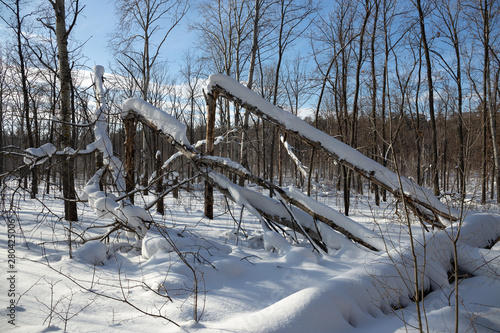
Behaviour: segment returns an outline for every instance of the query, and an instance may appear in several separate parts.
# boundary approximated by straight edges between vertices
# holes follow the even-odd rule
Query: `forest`
[[[0,47],[0,233],[5,275],[13,281],[3,294],[7,310],[0,327],[76,331],[154,329],[165,327],[171,331],[298,332],[311,329],[320,332],[408,331],[499,332],[500,258],[500,140],[497,128],[500,92],[500,2],[496,0],[195,0],[115,0],[112,5],[113,30],[106,32],[110,61],[99,65],[85,55],[93,37],[76,31],[94,14],[82,0],[0,0],[1,32]],[[189,47],[174,64],[165,55],[182,28],[192,36]],[[101,306],[106,315],[93,321]]]

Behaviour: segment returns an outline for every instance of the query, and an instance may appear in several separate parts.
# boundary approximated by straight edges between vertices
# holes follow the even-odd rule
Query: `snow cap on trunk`
[[[190,146],[189,140],[187,139],[186,132],[186,126],[172,116],[160,109],[139,98],[130,98],[125,100],[122,107],[122,118],[127,117],[131,111],[145,118],[155,126],[159,130],[165,134],[170,136],[177,142],[185,146]]]

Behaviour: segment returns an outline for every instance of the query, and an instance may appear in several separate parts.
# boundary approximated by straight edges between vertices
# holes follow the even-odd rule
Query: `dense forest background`
[[[118,0],[115,5],[116,29],[109,37],[109,49],[113,55],[105,74],[108,130],[118,157],[124,157],[124,130],[120,115],[122,102],[128,97],[140,97],[173,115],[188,127],[188,137],[192,144],[205,138],[206,108],[204,92],[208,75],[221,72],[240,81],[274,104],[296,115],[390,168],[399,166],[401,173],[441,195],[450,194],[459,197],[472,193],[483,203],[493,199],[500,203],[500,155],[497,128],[500,91],[499,24],[500,2],[495,0],[425,0],[399,1],[393,0],[337,1],[301,0],[148,0]],[[85,1],[41,1],[35,6],[24,1],[1,0],[0,14],[6,28],[0,47],[0,174],[3,180],[19,179],[19,185],[34,196],[62,188],[61,158],[53,156],[49,164],[30,168],[23,163],[24,150],[51,142],[61,151],[69,147],[74,149],[66,154],[77,186],[81,186],[99,169],[102,158],[96,153],[78,153],[95,140],[92,128],[96,101],[88,64],[92,62],[82,51],[82,43],[73,39],[72,29],[84,20]],[[385,199],[385,193],[315,150],[221,99],[217,106],[216,135],[226,138],[216,148],[216,154],[240,162],[255,174],[280,184],[294,184],[310,194],[320,187],[344,192],[344,212],[348,214],[350,194],[371,190],[376,202]],[[146,127],[139,126],[135,140],[141,157],[136,160],[136,182],[146,186],[157,165],[156,156],[165,161],[176,151],[173,147]],[[175,67],[161,56],[181,24],[188,26],[196,41]],[[69,114],[64,114],[61,106],[62,76],[57,18],[62,13],[65,24],[64,38],[68,46],[69,82]],[[181,159],[169,167],[167,179],[183,179],[194,175],[190,165]],[[298,165],[290,157],[283,145],[287,141],[303,165]],[[63,13],[57,5],[62,3],[67,9]]]

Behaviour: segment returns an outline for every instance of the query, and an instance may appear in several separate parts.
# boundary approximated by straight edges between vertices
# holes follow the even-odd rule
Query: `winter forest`
[[[109,19],[103,25],[108,63],[97,63],[87,54],[95,39],[80,28],[99,14],[85,0],[0,0],[0,218],[1,332],[136,332],[140,331],[203,332],[500,332],[500,141],[497,126],[500,103],[500,0],[116,0],[101,8]]]

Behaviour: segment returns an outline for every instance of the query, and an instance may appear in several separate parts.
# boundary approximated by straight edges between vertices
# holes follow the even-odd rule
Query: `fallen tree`
[[[454,221],[458,219],[459,212],[443,203],[429,190],[402,176],[401,187],[397,174],[344,143],[315,128],[291,113],[285,111],[269,102],[230,77],[220,74],[214,74],[209,77],[208,94],[213,100],[220,95],[273,124],[283,131],[296,136],[316,149],[323,151],[340,163],[350,168],[391,193],[398,198],[402,193],[410,207],[416,214],[434,226],[441,228],[445,227],[439,219],[438,216]]]

